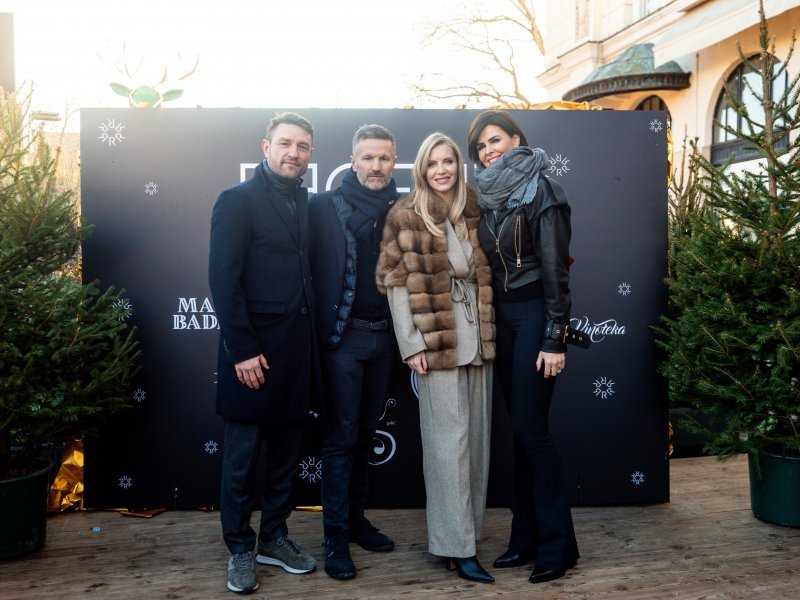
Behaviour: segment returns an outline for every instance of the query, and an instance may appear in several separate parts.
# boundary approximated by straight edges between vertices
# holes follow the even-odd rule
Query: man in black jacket
[[[347,171],[339,188],[316,195],[310,203],[310,223],[313,240],[311,258],[314,290],[317,297],[317,329],[326,394],[327,420],[322,453],[322,495],[326,573],[336,579],[349,579],[356,575],[348,544],[353,542],[370,551],[391,551],[395,542],[374,527],[364,515],[367,490],[368,462],[376,428],[384,404],[395,354],[393,333],[387,299],[378,293],[375,281],[375,271],[386,213],[399,196],[392,174],[396,163],[395,140],[390,131],[379,125],[362,125],[354,134],[351,161],[352,169]]]
[[[281,113],[270,120],[262,147],[265,158],[248,181],[222,192],[214,206],[211,219],[209,282],[221,330],[218,361],[217,412],[224,420],[224,447],[220,507],[224,540],[231,554],[228,564],[228,589],[245,594],[259,588],[254,562],[279,566],[292,573],[312,572],[317,563],[288,536],[287,521],[292,509],[290,498],[291,485],[298,463],[302,425],[309,411],[309,400],[319,382],[318,355],[316,348],[312,312],[314,308],[308,252],[309,238],[307,189],[300,187],[300,177],[306,172],[312,151],[313,131],[310,121],[295,113]],[[255,558],[256,534],[250,526],[259,454],[266,445],[263,478],[265,485],[260,494],[261,521]]]

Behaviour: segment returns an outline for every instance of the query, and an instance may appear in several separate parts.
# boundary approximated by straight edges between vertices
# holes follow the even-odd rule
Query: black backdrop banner
[[[81,111],[82,218],[95,228],[83,247],[83,278],[122,288],[143,352],[131,410],[95,438],[86,441],[86,505],[90,507],[217,507],[222,449],[222,420],[214,414],[218,326],[207,282],[209,223],[212,206],[219,192],[247,178],[261,158],[260,141],[274,109],[85,109]],[[510,111],[534,146],[545,148],[550,160],[549,174],[564,187],[572,207],[572,325],[594,339],[590,350],[569,348],[566,373],[558,379],[550,423],[564,462],[567,486],[572,504],[652,503],[669,501],[667,400],[663,383],[657,374],[658,354],[651,329],[666,306],[667,146],[665,113],[644,111]],[[359,125],[372,121],[388,127],[397,137],[398,163],[394,174],[401,193],[411,188],[411,166],[420,142],[432,131],[444,131],[457,141],[466,155],[466,131],[478,111],[446,110],[297,109],[315,124],[314,154],[303,184],[313,193],[337,187],[349,164],[352,134]],[[371,506],[423,506],[425,501],[416,396],[410,371],[399,361],[374,441],[369,502]],[[511,429],[500,399],[495,397],[489,505],[510,505],[512,489]],[[318,504],[321,467],[319,453],[321,424],[310,426],[295,486],[296,504]]]

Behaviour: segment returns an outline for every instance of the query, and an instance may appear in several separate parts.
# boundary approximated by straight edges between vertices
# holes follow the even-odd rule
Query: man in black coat
[[[209,282],[220,327],[217,394],[217,412],[224,420],[224,446],[220,508],[224,540],[231,554],[228,564],[228,589],[245,594],[259,588],[254,562],[279,566],[292,573],[312,572],[317,562],[288,537],[287,520],[291,512],[290,488],[298,463],[302,429],[318,377],[318,361],[313,322],[314,303],[308,252],[309,241],[307,189],[300,187],[300,177],[306,172],[312,152],[313,128],[309,121],[296,113],[281,113],[270,120],[262,147],[265,158],[248,181],[222,192],[214,205],[211,220]],[[261,521],[255,558],[256,534],[250,525],[259,457],[265,445],[264,488],[260,492]]]
[[[367,491],[368,462],[374,442],[373,437],[385,402],[393,363],[396,357],[388,300],[376,291],[375,272],[386,213],[399,196],[392,175],[396,160],[395,140],[390,131],[379,125],[363,125],[355,132],[351,157],[352,169],[347,171],[339,188],[313,196],[310,206],[310,223],[312,235],[311,259],[314,290],[318,300],[316,318],[326,396],[327,419],[322,452],[322,495],[326,573],[336,579],[349,579],[356,575],[348,544],[353,542],[370,551],[391,551],[395,542],[374,527],[364,515]]]

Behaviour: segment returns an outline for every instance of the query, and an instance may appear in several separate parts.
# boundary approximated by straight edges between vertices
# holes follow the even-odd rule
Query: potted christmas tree
[[[759,56],[750,58],[739,51],[748,71],[759,74],[758,85],[749,88],[762,110],[749,109],[731,93],[727,100],[745,124],[742,131],[726,128],[759,154],[758,165],[736,173],[729,165],[715,166],[696,152],[693,156],[704,207],[690,215],[690,233],[680,238],[671,255],[671,271],[667,280],[673,314],[664,318],[661,343],[669,355],[663,367],[673,396],[690,400],[694,407],[713,418],[710,426],[702,427],[709,440],[704,450],[722,457],[747,452],[750,463],[752,509],[757,517],[780,524],[800,526],[800,138],[800,113],[799,106],[800,80],[795,76],[782,92],[774,83],[783,78],[788,60],[780,62],[774,54],[774,41],[770,41],[762,4]]]
[[[96,283],[82,284],[76,273],[78,253],[89,228],[81,224],[70,190],[60,189],[56,170],[58,153],[53,154],[31,121],[29,96],[21,99],[0,90],[0,529],[0,560],[37,549],[44,542],[49,464],[41,459],[48,449],[62,444],[70,437],[92,432],[117,411],[130,404],[130,381],[136,370],[138,347],[121,316],[125,314],[113,290],[101,291]]]

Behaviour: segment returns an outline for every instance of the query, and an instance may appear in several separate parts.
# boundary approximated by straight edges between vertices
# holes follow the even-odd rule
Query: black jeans
[[[541,298],[519,302],[496,302],[497,345],[496,370],[511,421],[514,437],[515,477],[515,499],[509,549],[519,553],[535,553],[535,565],[556,570],[571,567],[579,557],[571,515],[565,490],[561,460],[549,432],[549,410],[556,380],[553,376],[545,379],[542,371],[536,371],[535,363],[541,348],[544,326],[544,302]]]
[[[364,513],[368,486],[368,462],[375,443],[373,436],[384,407],[394,360],[393,333],[390,324],[387,330],[368,332],[347,327],[337,348],[325,351],[322,362],[327,404],[327,419],[322,451],[322,476],[321,489],[325,540],[347,532],[351,522],[357,523]]]
[[[261,518],[259,535],[263,541],[269,541],[288,534],[286,522],[292,512],[291,487],[298,465],[302,427],[302,422],[288,422],[265,425],[247,424],[225,421],[223,459],[220,501],[220,510],[224,541],[231,553],[241,553],[255,550],[256,535],[250,524],[256,493],[255,489],[258,464],[262,449],[265,449],[263,474],[264,486],[260,493]]]

